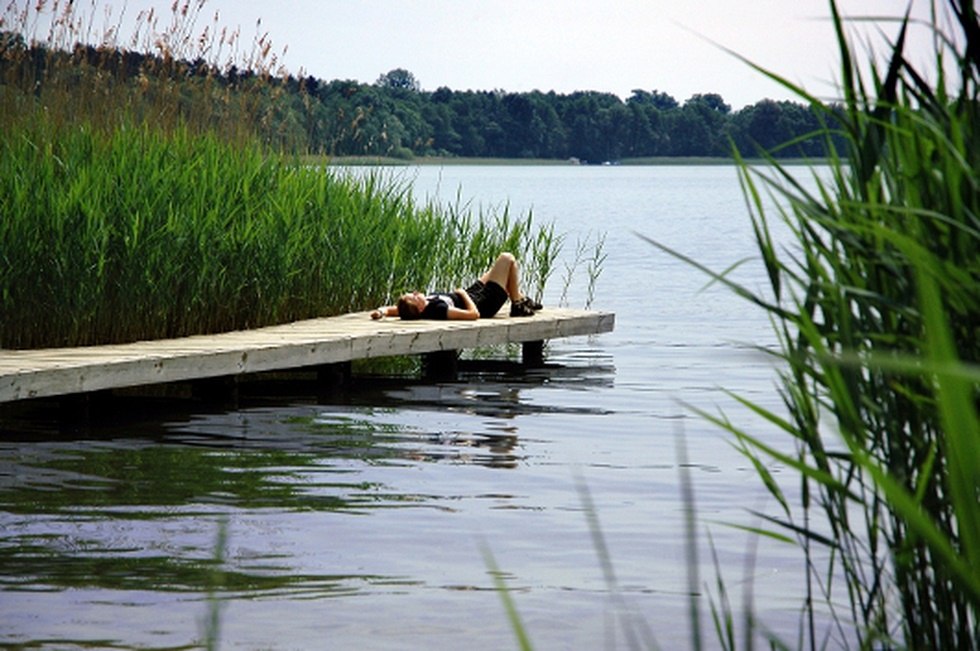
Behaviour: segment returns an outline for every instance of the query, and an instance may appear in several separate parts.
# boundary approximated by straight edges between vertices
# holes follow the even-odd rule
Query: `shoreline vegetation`
[[[408,185],[379,173],[360,178],[296,164],[292,157],[276,155],[257,146],[230,145],[213,136],[192,134],[182,127],[168,133],[142,124],[105,133],[83,123],[57,126],[39,115],[0,132],[0,196],[4,196],[0,233],[5,255],[0,273],[0,348],[27,348],[90,345],[228,331],[343,313],[385,303],[398,293],[412,287],[453,286],[462,278],[477,276],[501,250],[511,251],[521,259],[528,289],[542,294],[562,241],[551,226],[535,225],[532,215],[513,218],[505,208],[472,213],[468,207],[416,202]]]
[[[767,153],[780,158],[820,158],[827,154],[818,113],[808,104],[764,99],[736,111],[714,92],[698,93],[682,102],[663,92],[637,89],[625,100],[611,93],[584,91],[571,93],[486,91],[424,90],[411,72],[399,68],[380,75],[374,84],[293,75],[283,68],[267,34],[258,36],[251,45],[242,42],[241,35],[203,17],[204,0],[174,2],[170,26],[158,26],[164,17],[141,11],[134,36],[123,43],[116,25],[99,34],[78,3],[56,0],[45,3],[11,3],[0,17],[0,76],[28,88],[40,86],[42,94],[64,82],[67,69],[75,83],[93,84],[81,94],[112,93],[139,114],[165,103],[167,109],[158,115],[166,123],[178,119],[237,136],[248,135],[281,152],[334,156],[364,156],[399,159],[428,158],[499,160],[577,160],[594,164],[661,158],[732,158],[732,144],[745,154]],[[101,21],[112,24],[110,12]]]
[[[773,513],[756,512],[750,532],[796,546],[806,569],[806,596],[800,612],[799,648],[920,649],[980,649],[980,372],[980,136],[980,23],[972,0],[935,2],[933,71],[905,59],[904,43],[914,25],[905,17],[888,20],[895,34],[881,65],[873,63],[866,79],[835,4],[831,2],[841,64],[843,109],[823,105],[798,86],[771,73],[765,73],[823,111],[828,131],[847,136],[825,172],[813,176],[819,190],[807,193],[780,161],[772,159],[768,168],[741,168],[741,178],[760,254],[769,275],[767,291],[738,285],[677,251],[650,240],[654,246],[704,272],[767,313],[780,343],[778,351],[763,350],[777,359],[782,409],[772,410],[745,397],[734,396],[747,411],[786,436],[776,443],[718,414],[694,410],[726,432],[751,465],[776,505]],[[720,575],[710,613],[723,648],[752,647],[756,634],[778,648],[787,644],[770,636],[746,603],[740,615],[731,608]],[[770,231],[776,222],[791,233],[791,244],[776,245]],[[698,597],[692,597],[692,639],[699,640]],[[766,207],[763,196],[779,198],[776,207]]]
[[[441,166],[469,166],[473,165],[504,166],[559,166],[572,167],[586,165],[577,160],[508,158],[453,157],[449,156],[421,156],[409,158],[403,158],[376,156],[337,156],[305,155],[298,158],[304,164],[360,167]],[[768,165],[769,161],[764,158],[748,158],[741,161],[735,158],[704,156],[662,156],[620,160],[590,166],[703,166],[712,165],[737,167],[743,164],[756,165]],[[830,159],[815,159],[792,158],[779,160],[782,166],[804,165],[809,166],[825,164]]]
[[[401,291],[454,285],[483,271],[500,251],[511,251],[521,260],[527,290],[540,298],[564,240],[551,225],[535,223],[532,215],[513,216],[507,209],[417,202],[408,183],[378,173],[356,178],[339,170],[308,167],[294,154],[260,136],[263,124],[275,120],[276,89],[269,74],[275,63],[267,41],[261,38],[236,73],[249,82],[233,89],[213,79],[182,76],[190,44],[203,44],[191,31],[193,14],[175,4],[173,23],[160,35],[154,16],[141,14],[141,31],[134,38],[158,43],[158,56],[131,59],[114,46],[103,50],[74,45],[87,39],[86,20],[73,3],[53,3],[49,9],[58,17],[43,47],[25,48],[25,39],[5,30],[0,50],[0,349],[79,346],[222,332],[348,312],[388,303]],[[29,5],[18,15],[12,2],[1,26],[26,33],[38,19]],[[238,51],[237,36],[222,33],[220,46]]]

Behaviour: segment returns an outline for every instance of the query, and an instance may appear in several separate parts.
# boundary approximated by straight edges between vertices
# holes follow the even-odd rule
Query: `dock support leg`
[[[424,354],[423,359],[423,376],[429,380],[451,380],[456,379],[458,368],[458,351],[454,350],[444,350]]]
[[[210,403],[215,403],[230,406],[237,406],[239,399],[238,376],[221,376],[196,380],[191,383],[191,391],[194,398]]]
[[[528,341],[522,343],[522,362],[524,366],[531,367],[540,367],[544,365],[544,340]]]
[[[109,391],[97,391],[78,394],[71,394],[63,396],[58,400],[58,416],[63,426],[86,426],[106,413],[109,409],[111,395]]]
[[[317,384],[320,391],[330,391],[349,387],[352,373],[352,363],[349,361],[329,364],[324,364],[316,367],[317,377]]]

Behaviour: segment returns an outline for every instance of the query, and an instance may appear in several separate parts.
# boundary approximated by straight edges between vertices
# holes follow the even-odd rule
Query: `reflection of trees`
[[[570,413],[595,413],[587,409],[532,404],[523,394],[529,389],[557,381],[584,390],[611,382],[611,373],[551,366],[529,372],[514,365],[482,361],[470,366],[460,382],[436,384],[400,379],[370,381],[369,386],[337,396],[337,405],[283,403],[218,412],[196,411],[181,417],[173,406],[161,417],[117,398],[111,422],[92,422],[82,440],[61,437],[55,422],[52,433],[6,431],[0,453],[0,590],[84,588],[186,592],[246,593],[255,597],[300,592],[314,597],[357,592],[379,585],[404,584],[403,578],[362,574],[318,574],[295,570],[281,557],[218,560],[210,548],[213,515],[269,510],[275,513],[312,512],[368,513],[384,508],[442,508],[446,496],[412,493],[378,481],[372,469],[390,464],[425,463],[471,464],[503,469],[515,468],[522,460],[518,416],[560,410]]]
[[[289,568],[235,568],[206,559],[191,559],[163,555],[149,556],[132,553],[133,550],[100,548],[80,550],[71,547],[101,545],[98,541],[81,541],[49,536],[39,539],[26,539],[15,545],[5,545],[0,558],[0,588],[9,590],[18,588],[38,590],[46,587],[61,589],[94,588],[113,590],[150,590],[160,592],[200,592],[217,589],[220,594],[248,593],[253,596],[277,595],[300,590],[306,598],[353,594],[376,585],[405,585],[405,578],[368,575],[326,574],[322,575],[296,573]]]
[[[116,415],[110,424],[94,423],[85,430],[86,442],[49,440],[38,446],[39,432],[17,442],[12,431],[0,448],[0,508],[17,514],[98,513],[107,508],[143,509],[140,518],[157,518],[162,508],[197,503],[222,504],[238,508],[272,508],[347,511],[384,507],[385,487],[352,480],[348,460],[373,464],[400,459],[468,463],[511,468],[518,462],[518,432],[512,421],[518,416],[557,409],[551,406],[531,404],[521,398],[523,390],[556,381],[583,390],[610,383],[612,374],[553,365],[530,371],[514,363],[489,360],[470,360],[460,382],[434,384],[403,379],[372,379],[361,388],[337,397],[342,403],[326,415],[321,407],[277,405],[211,413],[200,411],[175,421],[174,408],[158,418],[137,406],[128,408],[124,398],[109,408]],[[425,422],[425,414],[457,413],[465,427]],[[589,408],[562,407],[569,413],[591,413]],[[487,431],[486,419],[500,424],[492,431]],[[131,432],[138,432],[147,438],[134,438]],[[475,421],[467,427],[465,417]]]
[[[147,519],[170,516],[161,508],[198,503],[222,503],[241,508],[261,508],[274,507],[325,510],[356,510],[370,503],[358,497],[370,486],[355,482],[310,482],[306,469],[313,469],[318,475],[330,471],[320,464],[321,457],[312,453],[270,449],[224,449],[194,445],[130,441],[121,443],[83,446],[64,444],[37,456],[29,450],[19,450],[16,461],[2,461],[4,479],[0,487],[0,503],[7,512],[40,514],[66,512],[93,514],[109,508],[147,508],[139,516]],[[333,494],[310,490],[310,486],[333,489]]]

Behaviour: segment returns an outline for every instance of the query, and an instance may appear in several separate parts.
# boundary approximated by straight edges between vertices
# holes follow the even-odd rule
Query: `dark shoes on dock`
[[[526,296],[514,302],[512,302],[510,312],[510,317],[526,317],[533,316],[538,311],[543,310],[543,305]]]

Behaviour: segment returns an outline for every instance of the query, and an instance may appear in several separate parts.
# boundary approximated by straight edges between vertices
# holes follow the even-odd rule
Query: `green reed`
[[[815,174],[817,191],[807,192],[788,169],[771,159],[768,173],[742,166],[741,175],[759,248],[768,273],[771,293],[756,293],[655,242],[658,247],[701,268],[768,313],[779,337],[784,416],[739,397],[743,405],[788,435],[791,449],[773,446],[719,416],[703,414],[733,434],[736,447],[748,457],[779,506],[779,515],[759,515],[774,528],[763,533],[780,540],[794,539],[803,551],[808,576],[803,638],[810,648],[821,646],[824,633],[816,630],[816,611],[826,608],[837,620],[843,639],[855,634],[859,648],[978,648],[980,619],[980,432],[977,415],[980,376],[980,109],[980,24],[971,2],[948,1],[959,35],[936,30],[935,82],[902,57],[909,20],[903,21],[885,70],[872,66],[868,82],[861,75],[835,4],[831,2],[842,60],[842,104],[828,105],[776,75],[764,71],[823,113],[830,156],[830,178]],[[774,242],[763,196],[777,198],[777,217],[791,231],[793,247],[780,248]],[[798,504],[769,469],[773,462],[791,471],[800,484]],[[844,134],[847,151],[834,152],[831,133]],[[944,63],[953,60],[960,77],[947,81]]]
[[[172,4],[169,13],[143,9],[136,15],[131,35],[120,33],[125,8],[117,12],[96,0],[40,0],[27,3],[11,2],[0,5],[0,129],[16,128],[20,121],[36,113],[57,126],[72,125],[81,119],[90,126],[109,131],[135,123],[146,123],[165,130],[185,128],[197,133],[217,133],[226,141],[245,143],[258,137],[266,145],[283,150],[295,150],[306,135],[297,132],[300,127],[280,118],[284,79],[289,78],[267,33],[257,32],[250,44],[242,37],[240,28],[230,29],[220,23],[216,12],[210,23],[202,18],[207,0],[180,0]]]
[[[507,213],[473,213],[415,201],[408,186],[376,174],[357,179],[328,169],[302,167],[256,146],[228,145],[215,136],[193,135],[180,128],[167,133],[145,126],[124,127],[107,133],[81,124],[68,127],[37,122],[0,133],[0,237],[3,264],[0,269],[0,346],[8,348],[92,344],[252,327],[377,306],[404,290],[442,285],[455,286],[479,274],[502,249],[528,259],[529,285],[544,283],[532,273],[557,254],[557,240],[536,234],[530,216],[516,220]]]
[[[98,344],[247,328],[373,307],[406,290],[458,286],[483,271],[501,250],[511,251],[522,261],[526,282],[540,297],[562,242],[551,227],[533,226],[531,214],[515,219],[507,210],[472,212],[465,206],[419,205],[407,184],[380,175],[346,176],[333,169],[305,165],[287,154],[293,143],[275,117],[281,86],[271,82],[278,66],[267,35],[258,35],[245,55],[239,33],[213,23],[194,31],[205,1],[174,3],[167,26],[151,12],[140,13],[133,37],[121,46],[118,31],[92,34],[92,16],[99,13],[96,1],[86,12],[81,3],[58,1],[9,5],[0,14],[0,306],[0,348]]]

